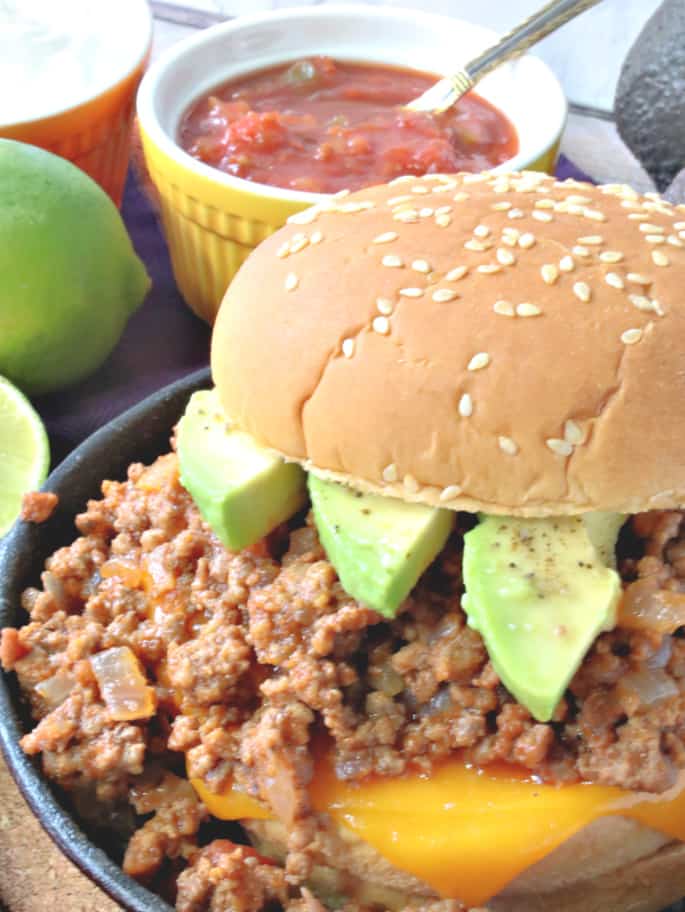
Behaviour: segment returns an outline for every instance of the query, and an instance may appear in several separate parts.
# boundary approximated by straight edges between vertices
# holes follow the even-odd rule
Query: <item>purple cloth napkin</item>
[[[154,391],[208,364],[210,328],[187,308],[175,285],[167,250],[157,219],[147,199],[137,186],[134,176],[130,173],[123,202],[122,213],[136,250],[145,263],[152,279],[152,289],[143,305],[130,320],[118,345],[100,369],[84,381],[65,391],[36,398],[34,402],[46,425],[51,442],[53,467],[73,448],[93,432],[123,411]],[[556,172],[560,178],[589,179],[562,156]]]

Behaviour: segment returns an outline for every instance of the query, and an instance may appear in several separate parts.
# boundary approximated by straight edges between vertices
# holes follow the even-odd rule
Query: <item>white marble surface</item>
[[[598,6],[586,12],[540,44],[537,51],[553,68],[561,80],[569,99],[577,104],[595,107],[608,111],[612,110],[616,83],[622,61],[642,26],[659,5],[661,0],[604,0]],[[543,5],[544,0],[419,0],[366,0],[367,3],[419,9],[468,19],[504,32]],[[284,0],[170,0],[174,3],[221,13],[231,16],[295,5],[308,5],[329,0],[299,0],[295,3]],[[338,3],[355,2],[360,0],[333,0]]]

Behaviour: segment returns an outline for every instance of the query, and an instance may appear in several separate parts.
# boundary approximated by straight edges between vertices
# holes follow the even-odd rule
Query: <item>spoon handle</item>
[[[504,62],[515,58],[578,15],[597,4],[601,0],[552,0],[505,35],[494,45],[488,48],[464,67],[474,83]]]
[[[552,0],[504,36],[494,45],[485,50],[456,73],[440,80],[423,94],[405,106],[410,110],[441,113],[453,105],[483,77],[501,64],[517,57],[548,35],[581,13],[600,2],[602,0]]]

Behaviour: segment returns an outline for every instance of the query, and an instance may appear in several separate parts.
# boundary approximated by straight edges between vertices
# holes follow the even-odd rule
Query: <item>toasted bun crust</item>
[[[473,912],[637,912],[659,912],[685,895],[685,844],[672,842],[661,834],[634,821],[618,817],[599,819],[586,827],[549,856],[522,874],[482,909]],[[321,814],[316,842],[321,851],[312,875],[311,885],[325,898],[327,894],[349,897],[360,902],[378,902],[390,911],[413,907],[420,909],[436,896],[428,885],[394,868],[371,847],[346,830],[334,826]],[[285,856],[286,832],[282,824],[272,821],[242,821],[258,849],[280,860]]]
[[[217,319],[212,346],[212,369],[227,416],[263,443],[290,458],[361,489],[452,508],[524,515],[575,513],[598,509],[633,512],[685,504],[685,407],[685,207],[673,207],[654,196],[643,197],[622,186],[597,187],[526,172],[522,175],[464,175],[405,179],[340,198],[296,216],[250,256],[230,286]]]

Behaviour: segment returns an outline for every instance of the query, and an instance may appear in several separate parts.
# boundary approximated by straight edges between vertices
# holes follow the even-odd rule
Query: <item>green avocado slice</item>
[[[305,474],[298,464],[289,463],[260,446],[247,434],[231,427],[223,412],[215,390],[202,390],[193,394],[177,427],[177,449],[179,458],[181,482],[191,495],[204,519],[227,548],[236,551],[254,544],[300,509],[306,501]]]
[[[341,484],[323,480],[310,473],[308,480],[314,518],[321,542],[347,593],[360,602],[387,617],[392,618],[423,572],[443,548],[454,525],[456,515],[451,511],[434,508],[389,497],[361,493]]]
[[[612,567],[615,542],[624,517],[613,514],[591,514],[573,517],[529,519],[485,515],[477,526],[465,535],[463,566],[465,589],[462,605],[471,626],[481,632],[494,668],[509,691],[538,721],[549,721],[568,684],[598,634],[614,625],[616,609],[621,592],[621,579]]]

